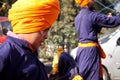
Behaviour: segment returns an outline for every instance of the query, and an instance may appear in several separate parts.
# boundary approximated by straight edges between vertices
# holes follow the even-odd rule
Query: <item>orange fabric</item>
[[[60,7],[59,0],[18,0],[11,6],[13,7],[9,10],[8,17],[8,18],[11,22],[13,28],[13,32],[16,33],[29,33],[36,32],[47,29],[48,28],[50,28],[53,23],[54,23],[58,16],[60,12]]]
[[[81,47],[88,47],[97,46],[99,48],[100,52],[101,59],[102,58],[106,58],[106,54],[105,53],[99,44],[94,42],[84,43],[80,43],[79,41],[78,46]]]
[[[58,66],[59,58],[61,54],[63,51],[63,49],[62,48],[58,48],[56,53],[53,59],[52,66],[52,71],[54,74],[58,73]]]
[[[100,78],[104,77],[103,76],[102,64],[102,60],[100,60]]]
[[[89,0],[75,0],[76,3],[82,7],[86,6],[89,2]]]

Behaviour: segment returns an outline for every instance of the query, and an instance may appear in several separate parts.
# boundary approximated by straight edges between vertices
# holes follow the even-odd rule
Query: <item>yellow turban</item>
[[[10,8],[8,17],[11,22],[13,28],[13,32],[16,33],[29,33],[36,32],[47,29],[48,28],[50,28],[53,23],[54,23],[58,16],[60,12],[60,7],[59,0],[19,0],[17,1],[13,4],[11,10]]]
[[[89,2],[89,0],[75,0],[76,3],[82,7],[86,6]]]

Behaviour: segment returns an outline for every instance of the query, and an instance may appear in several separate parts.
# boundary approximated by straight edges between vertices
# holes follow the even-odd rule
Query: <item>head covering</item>
[[[86,6],[89,2],[91,0],[75,0],[76,3],[82,7]]]
[[[43,30],[44,30],[51,27],[51,26],[57,18],[60,12],[60,7],[59,0],[17,0],[12,6],[12,7],[9,11],[8,19],[10,20],[13,28],[13,32],[16,33],[28,33],[37,32]]]
[[[63,48],[62,47],[58,47],[60,48],[57,48],[57,52],[58,54],[62,52],[63,52]]]

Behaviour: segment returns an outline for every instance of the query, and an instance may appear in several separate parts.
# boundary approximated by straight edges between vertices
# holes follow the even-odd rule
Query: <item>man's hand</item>
[[[112,13],[108,13],[108,17],[112,17]]]

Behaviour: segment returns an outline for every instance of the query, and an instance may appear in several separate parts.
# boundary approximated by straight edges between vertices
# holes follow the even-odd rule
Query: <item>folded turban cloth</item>
[[[76,3],[82,7],[86,6],[89,2],[89,0],[75,0]]]
[[[55,55],[53,59],[52,68],[52,72],[55,73],[53,74],[58,73],[58,65],[60,56],[63,51],[63,49],[64,48],[60,47],[57,49],[57,53]]]
[[[46,29],[50,28],[53,23],[54,23],[58,16],[60,12],[60,7],[59,0],[19,0],[17,1],[13,4],[11,9],[10,9],[8,14],[8,18],[11,22],[13,28],[13,32],[16,33],[29,33],[41,31]]]

